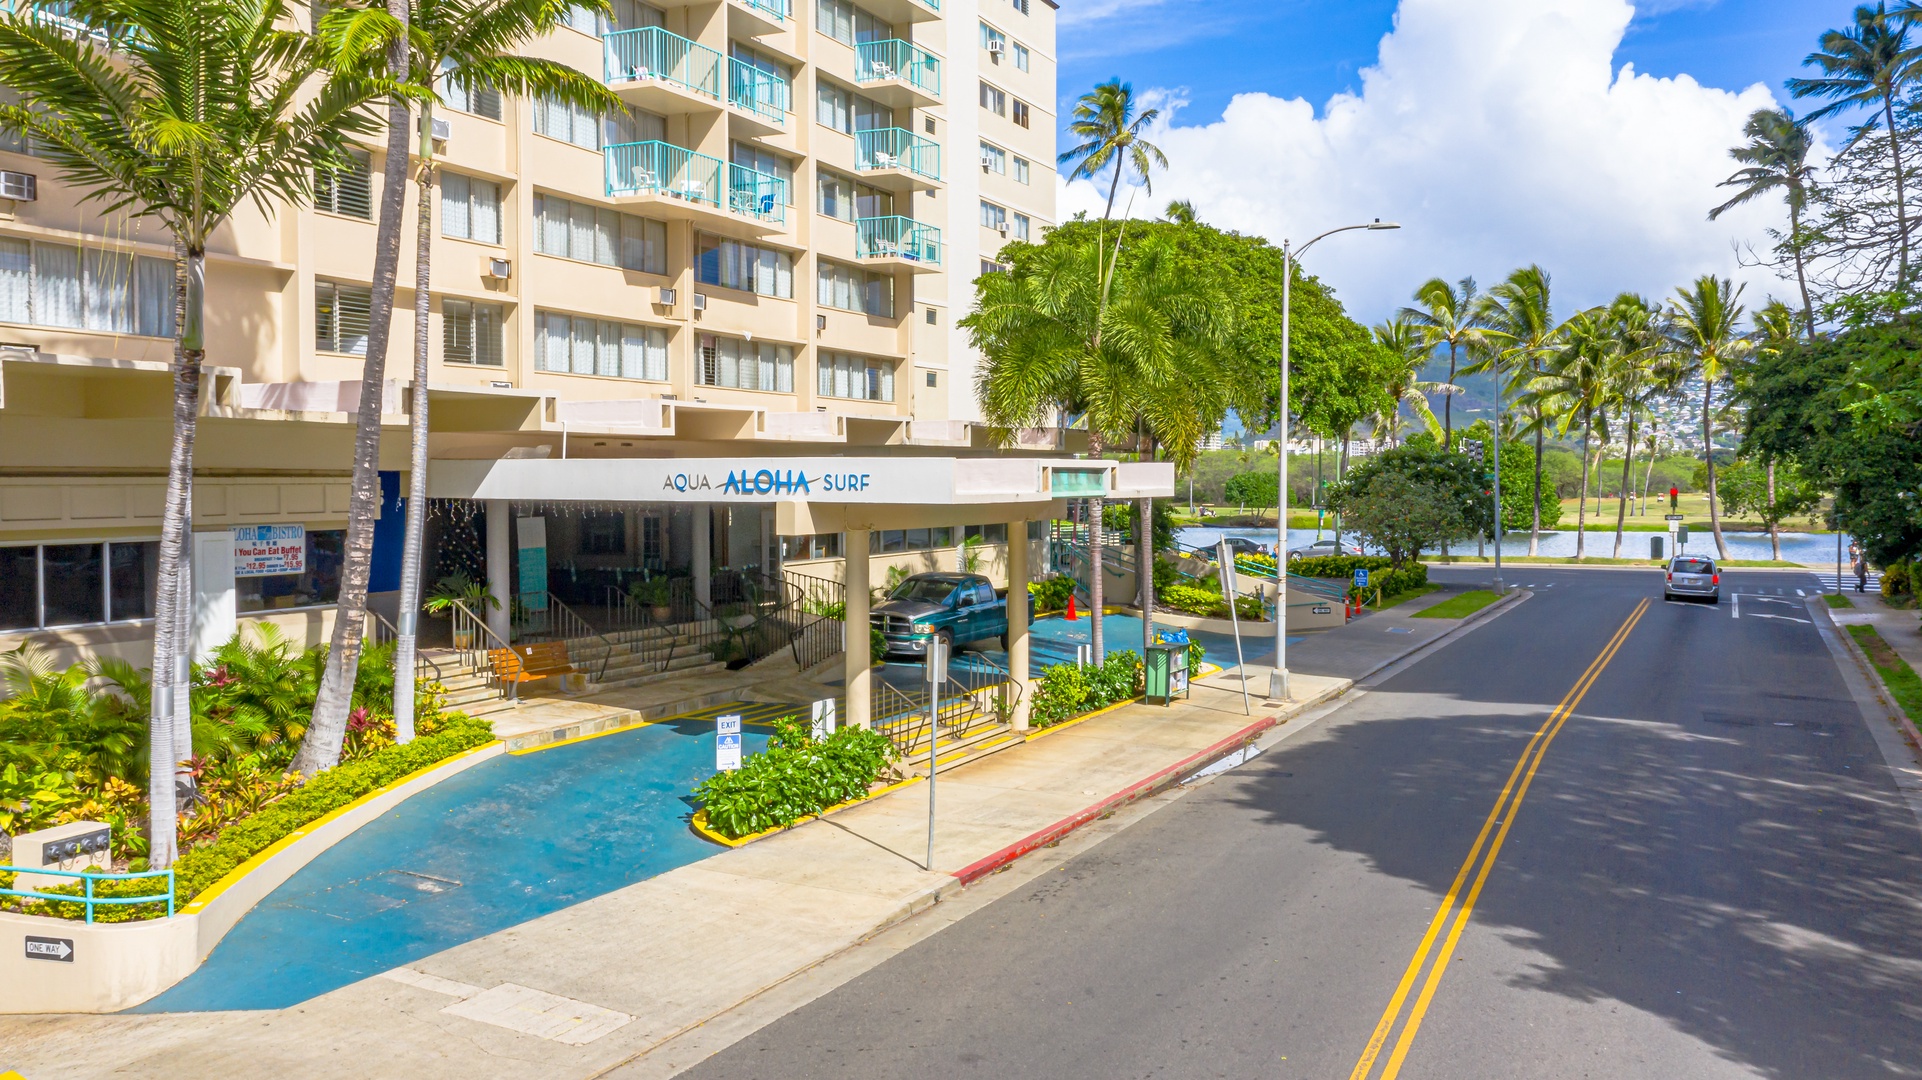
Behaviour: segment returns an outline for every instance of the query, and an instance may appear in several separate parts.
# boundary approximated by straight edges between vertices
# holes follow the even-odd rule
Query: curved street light
[[[1279,385],[1278,497],[1275,639],[1276,659],[1268,694],[1271,700],[1286,701],[1289,696],[1289,675],[1286,660],[1286,606],[1288,475],[1288,446],[1290,431],[1288,401],[1289,384],[1291,285],[1293,273],[1301,255],[1322,239],[1338,233],[1357,230],[1382,231],[1400,229],[1399,223],[1384,222],[1377,218],[1373,222],[1335,228],[1317,235],[1296,250],[1284,239],[1283,337]]]

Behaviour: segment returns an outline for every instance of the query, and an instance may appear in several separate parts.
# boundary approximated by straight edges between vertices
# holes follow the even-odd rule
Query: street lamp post
[[[1286,240],[1283,245],[1284,265],[1282,347],[1279,383],[1278,502],[1276,562],[1275,667],[1271,675],[1269,699],[1286,701],[1290,695],[1286,658],[1286,592],[1288,485],[1290,323],[1292,276],[1300,256],[1321,239],[1337,233],[1356,230],[1398,230],[1399,224],[1376,219],[1370,223],[1336,228],[1315,236],[1295,251]]]

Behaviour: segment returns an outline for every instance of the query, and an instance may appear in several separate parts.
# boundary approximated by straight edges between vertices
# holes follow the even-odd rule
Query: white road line
[[[1733,619],[1740,619],[1739,604],[1741,596],[1738,592],[1732,596],[1731,615]]]
[[[1753,618],[1773,619],[1796,622],[1805,624],[1810,624],[1808,620],[1796,618],[1789,616],[1762,613],[1758,613],[1751,616]]]

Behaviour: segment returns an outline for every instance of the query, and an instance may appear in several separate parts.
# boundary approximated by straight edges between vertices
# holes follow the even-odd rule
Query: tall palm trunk
[[[351,705],[363,640],[374,522],[379,508],[379,457],[386,353],[391,335],[402,214],[406,191],[410,109],[404,97],[391,98],[371,299],[367,354],[362,373],[342,571],[331,646],[308,730],[290,769],[310,778],[338,763]],[[407,76],[405,33],[409,16],[409,0],[388,0],[389,13],[402,27],[402,38],[388,47],[389,77],[402,82]]]
[[[1544,443],[1543,418],[1538,408],[1535,412],[1536,419],[1535,430],[1533,501],[1531,534],[1528,553],[1532,557],[1538,555],[1541,526],[1541,514]]]
[[[1580,496],[1578,502],[1577,538],[1574,558],[1579,561],[1585,557],[1585,524],[1591,460],[1590,445],[1592,418],[1585,413],[1582,446],[1582,462],[1583,466]]]
[[[416,272],[414,318],[413,394],[410,409],[410,472],[401,571],[394,671],[394,712],[397,743],[411,742],[415,732],[417,630],[421,599],[429,428],[429,358],[432,207],[434,168],[432,157],[432,101],[424,104],[419,128],[422,161],[418,176]]]
[[[1124,156],[1118,149],[1115,155],[1115,170],[1103,217],[1104,222],[1112,218],[1112,208],[1118,192],[1118,186],[1123,172]]]
[[[1702,429],[1707,482],[1707,489],[1712,533],[1715,539],[1718,557],[1724,560],[1728,558],[1726,544],[1721,527],[1717,493],[1717,480],[1713,456],[1711,411],[1712,383],[1705,379],[1702,418]]]
[[[149,862],[153,869],[168,869],[178,857],[175,740],[176,700],[187,643],[180,638],[180,607],[192,601],[184,592],[181,571],[187,550],[187,511],[191,500],[192,466],[197,427],[204,344],[201,301],[204,295],[204,251],[193,249],[176,239],[176,337],[173,388],[173,434],[170,446],[167,489],[164,500],[156,589],[153,662],[149,716]]]
[[[1812,342],[1814,338],[1814,324],[1811,298],[1806,278],[1804,253],[1802,247],[1799,209],[1791,204],[1791,246],[1793,251],[1798,285],[1804,306],[1805,332]]]
[[[1452,442],[1452,403],[1453,391],[1444,394],[1444,430],[1443,451],[1450,450]],[[1456,342],[1450,340],[1450,361],[1448,381],[1451,386],[1455,384],[1458,350]]]
[[[1769,510],[1768,524],[1773,560],[1781,561],[1781,549],[1779,535],[1779,521],[1776,509],[1776,465],[1772,460],[1766,467],[1766,493]]]
[[[1631,416],[1626,440],[1616,527],[1612,558],[1621,559],[1627,506],[1630,497],[1631,487],[1633,450],[1635,445],[1636,425]]]
[[[1652,472],[1659,450],[1659,443],[1652,440],[1641,491],[1641,507],[1643,515],[1646,516],[1646,505],[1649,487],[1652,481]]]
[[[1892,95],[1884,93],[1884,117],[1891,142],[1890,148],[1894,170],[1895,197],[1898,220],[1900,265],[1898,288],[1906,288],[1909,283],[1909,232],[1906,215],[1905,183],[1899,141],[1900,136],[1893,110]]]

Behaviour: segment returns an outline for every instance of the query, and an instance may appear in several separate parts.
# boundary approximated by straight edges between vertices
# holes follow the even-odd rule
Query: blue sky
[[[1260,91],[1286,98],[1303,97],[1320,110],[1334,93],[1360,89],[1360,70],[1375,62],[1379,39],[1392,28],[1395,0],[1064,0],[1060,36],[1060,114],[1065,117],[1075,97],[1092,85],[1117,75],[1138,87],[1185,88],[1190,102],[1180,116],[1185,125],[1214,121],[1236,92]],[[1824,30],[1844,24],[1855,5],[1827,0],[1661,0],[1636,6],[1636,16],[1614,60],[1655,76],[1691,75],[1702,85],[1734,90],[1762,81],[1782,98],[1781,81],[1804,72],[1799,66]]]

